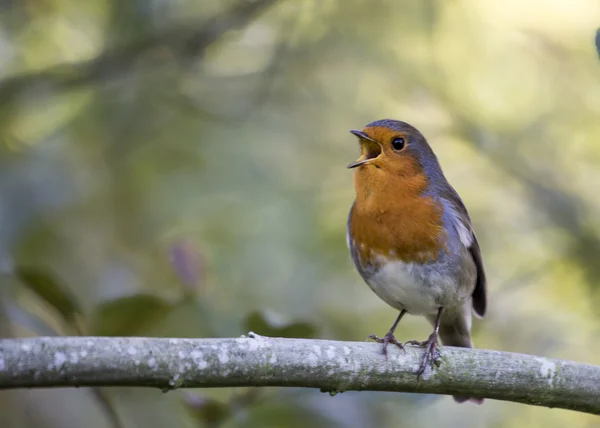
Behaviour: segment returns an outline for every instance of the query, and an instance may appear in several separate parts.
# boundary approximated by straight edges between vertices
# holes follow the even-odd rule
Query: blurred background
[[[594,40],[600,21],[599,1],[394,0],[203,0],[1,0],[0,7],[0,329],[2,337],[46,335],[131,335],[191,337],[237,337],[251,330],[267,335],[361,341],[370,333],[385,334],[396,315],[359,279],[345,247],[345,222],[353,197],[352,172],[344,167],[358,156],[358,144],[348,130],[382,118],[397,118],[415,125],[428,137],[448,177],[468,206],[481,244],[489,281],[489,311],[485,320],[473,322],[476,346],[600,364],[600,262],[600,145],[600,63]],[[597,417],[489,400],[482,406],[456,405],[450,397],[412,394],[349,392],[334,396],[304,389],[243,389],[161,391],[127,388],[11,391],[0,393],[0,427],[372,427],[597,427]],[[426,338],[431,328],[423,318],[404,319],[397,335],[403,340]]]

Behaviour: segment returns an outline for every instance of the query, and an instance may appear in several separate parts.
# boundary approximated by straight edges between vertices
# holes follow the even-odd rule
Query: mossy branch
[[[56,387],[109,386],[157,387],[165,391],[180,388],[198,388],[258,386],[299,387],[317,388],[329,392],[363,390],[465,395],[600,414],[600,367],[536,356],[477,349],[442,347],[440,363],[436,369],[427,371],[419,380],[415,375],[423,350],[407,346],[406,353],[392,346],[387,359],[381,354],[381,346],[375,343],[269,338],[252,334],[248,337],[233,339],[184,339],[77,337],[49,337],[0,340],[0,389]]]

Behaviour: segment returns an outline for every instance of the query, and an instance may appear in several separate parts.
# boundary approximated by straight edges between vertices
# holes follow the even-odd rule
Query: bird
[[[387,356],[387,346],[392,344],[404,350],[406,344],[425,348],[416,377],[424,373],[429,363],[433,371],[438,352],[438,337],[444,346],[472,348],[471,332],[472,313],[482,319],[486,311],[486,279],[480,246],[474,231],[468,211],[455,189],[448,183],[437,158],[428,142],[421,132],[406,122],[390,119],[382,119],[370,123],[361,130],[350,130],[359,139],[360,157],[347,167],[353,169],[355,197],[348,216],[346,239],[350,254],[358,273],[377,296],[399,313],[387,334],[381,338],[375,335],[367,337],[383,344],[383,353]],[[425,341],[411,340],[401,344],[393,334],[405,314],[425,317],[433,326],[433,331]],[[484,399],[464,396],[454,396],[454,400],[460,403],[468,401],[481,404]]]

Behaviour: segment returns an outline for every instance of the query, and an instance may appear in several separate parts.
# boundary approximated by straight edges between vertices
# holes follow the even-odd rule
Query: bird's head
[[[435,174],[439,167],[436,157],[423,135],[414,127],[404,122],[387,119],[371,122],[361,130],[355,130],[349,131],[359,138],[361,153],[360,157],[348,166],[348,168],[356,168],[362,173],[369,173],[391,174],[395,176],[410,177],[424,172]],[[377,169],[381,170],[379,172],[373,171]]]

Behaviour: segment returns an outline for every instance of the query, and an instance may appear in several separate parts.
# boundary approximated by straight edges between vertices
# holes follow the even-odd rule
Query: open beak
[[[381,146],[378,142],[362,131],[356,130],[349,131],[360,139],[361,148],[362,152],[360,157],[354,162],[347,166],[347,168],[355,168],[359,166],[367,163],[372,160],[376,158],[381,154],[382,150]]]

